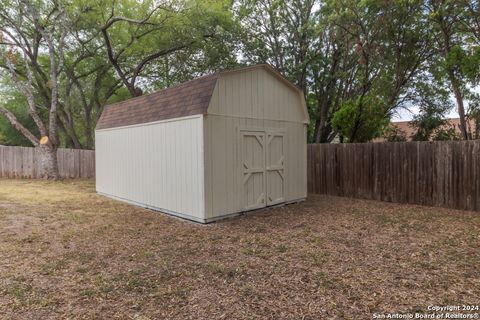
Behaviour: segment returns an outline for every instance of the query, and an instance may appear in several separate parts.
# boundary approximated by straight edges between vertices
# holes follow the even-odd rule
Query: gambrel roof
[[[105,106],[102,114],[97,123],[96,130],[147,123],[176,118],[200,114],[207,114],[210,101],[216,85],[217,81],[222,74],[226,74],[259,68],[263,68],[268,71],[292,89],[301,93],[306,122],[308,122],[308,114],[301,90],[292,84],[269,65],[257,65],[254,66],[219,72],[192,80],[173,87],[138,97],[133,98],[120,102]]]

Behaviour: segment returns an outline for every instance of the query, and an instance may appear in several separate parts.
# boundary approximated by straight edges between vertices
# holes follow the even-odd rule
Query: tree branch
[[[13,127],[28,139],[34,146],[38,146],[39,145],[39,141],[37,137],[33,134],[25,127],[20,123],[14,114],[5,108],[1,106],[0,107],[0,114],[3,114]]]
[[[25,61],[26,72],[27,78],[27,85],[23,85],[17,76],[14,66],[11,61],[7,57],[6,62],[9,70],[11,74],[16,87],[24,94],[27,99],[27,101],[29,108],[29,113],[39,130],[42,136],[48,135],[46,129],[37,111],[34,96],[32,91],[32,87],[33,77],[27,61]]]

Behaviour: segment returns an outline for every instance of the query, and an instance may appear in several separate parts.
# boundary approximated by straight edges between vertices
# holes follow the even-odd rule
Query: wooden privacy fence
[[[27,147],[0,146],[0,177],[17,178],[39,178],[39,164],[37,151],[35,148]],[[95,153],[91,150],[67,149],[58,149],[57,153],[58,159],[59,173],[62,178],[91,178],[95,176]]]
[[[480,140],[468,141],[422,142],[376,143],[356,144],[312,144],[308,146],[308,192],[322,194],[369,199],[402,203],[406,203],[480,211]]]

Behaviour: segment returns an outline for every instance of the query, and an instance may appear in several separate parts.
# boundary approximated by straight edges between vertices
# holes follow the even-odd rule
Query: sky
[[[413,116],[419,112],[418,107],[413,106],[413,107],[408,108],[411,110],[407,110],[403,109],[398,112],[392,119],[392,121],[408,121],[412,120]],[[446,117],[449,118],[458,118],[459,116],[457,111],[456,108],[453,108]]]
[[[410,110],[403,109],[399,111],[393,116],[392,121],[411,121],[414,115],[419,113],[419,111],[418,107],[412,106],[408,109]],[[458,112],[457,112],[455,100],[453,94],[451,97],[454,106],[446,116],[446,118],[459,118]],[[479,94],[480,94],[480,86],[473,87],[473,91]],[[468,101],[464,101],[465,105],[465,111],[468,111]]]

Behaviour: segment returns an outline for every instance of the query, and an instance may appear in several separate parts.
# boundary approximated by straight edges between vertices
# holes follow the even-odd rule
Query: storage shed
[[[209,75],[157,92],[106,106],[96,126],[96,189],[99,194],[199,222],[207,223],[223,217],[278,204],[295,202],[305,199],[307,195],[306,158],[307,153],[306,136],[309,119],[303,93],[268,65],[259,65]]]

